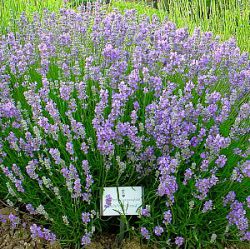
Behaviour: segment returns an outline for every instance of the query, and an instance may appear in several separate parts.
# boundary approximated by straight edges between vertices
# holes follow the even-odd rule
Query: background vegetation
[[[144,1],[138,2],[116,1],[112,2],[112,7],[118,8],[120,10],[131,9],[135,9],[142,14],[146,13],[146,14],[151,16],[154,14],[158,15],[161,19],[166,17],[171,21],[175,22],[178,27],[188,27],[191,32],[193,31],[195,27],[200,27],[202,31],[211,31],[215,34],[220,36],[224,40],[225,40],[233,36],[236,38],[238,46],[243,50],[250,52],[250,31],[250,15],[249,0],[220,0],[222,1],[212,0],[203,1],[201,0],[194,0],[190,1],[186,0],[166,0],[159,2],[158,9],[152,8],[152,2],[148,3]]]

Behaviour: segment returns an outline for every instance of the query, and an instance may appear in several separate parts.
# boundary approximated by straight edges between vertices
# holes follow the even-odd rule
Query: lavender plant
[[[33,237],[38,237],[52,241],[58,238],[62,243],[86,246],[91,241],[94,231],[101,231],[107,224],[99,215],[100,196],[104,186],[141,185],[145,187],[145,198],[140,217],[135,221],[127,218],[128,229],[145,239],[165,247],[170,246],[198,248],[211,244],[239,240],[249,240],[249,189],[250,185],[249,136],[249,111],[250,66],[247,53],[241,53],[232,38],[223,43],[209,32],[202,33],[197,28],[191,36],[185,29],[177,29],[174,23],[166,21],[160,22],[156,17],[138,16],[135,11],[129,10],[123,15],[116,11],[107,14],[97,3],[94,9],[89,5],[76,11],[63,8],[59,14],[45,12],[42,18],[34,15],[32,23],[23,15],[18,24],[18,31],[9,33],[0,37],[0,131],[1,195],[11,202],[24,208],[37,219],[39,224],[33,224],[30,228]],[[106,204],[110,206],[110,197],[106,196]]]

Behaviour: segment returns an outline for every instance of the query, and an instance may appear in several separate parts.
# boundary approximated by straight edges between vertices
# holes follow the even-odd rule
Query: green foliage
[[[155,14],[162,18],[166,17],[171,21],[175,22],[178,27],[188,27],[191,32],[197,27],[200,27],[202,31],[211,31],[215,34],[220,36],[224,40],[225,40],[233,36],[237,39],[238,46],[243,50],[250,51],[250,43],[248,42],[250,39],[250,15],[249,0],[243,0],[239,1],[231,0],[223,0],[219,1],[215,0],[206,0],[208,1],[194,0],[190,1],[186,0],[163,0],[158,3],[159,10],[155,9],[149,6],[144,2],[137,2],[115,1],[112,3],[112,7],[123,11],[127,9],[136,9],[139,14],[146,14],[150,16]]]
[[[43,9],[47,8],[45,9],[56,11],[60,9],[63,5],[64,4],[64,0],[0,0],[0,33],[1,31],[5,31],[8,26],[19,18],[22,12],[27,12],[25,13],[29,16],[34,12],[42,13]]]

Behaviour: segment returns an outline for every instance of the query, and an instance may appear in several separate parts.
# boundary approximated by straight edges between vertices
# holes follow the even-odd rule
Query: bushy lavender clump
[[[202,33],[197,28],[191,36],[185,28],[177,29],[175,24],[167,21],[161,22],[154,16],[151,21],[147,16],[138,16],[132,9],[123,15],[116,11],[107,14],[97,4],[95,9],[87,8],[76,11],[64,9],[58,14],[45,12],[42,19],[35,15],[31,22],[24,15],[14,31],[0,37],[0,144],[1,182],[6,182],[5,192],[12,196],[12,200],[25,204],[29,213],[38,215],[52,225],[50,229],[66,241],[77,241],[83,245],[89,244],[95,223],[99,228],[103,224],[99,217],[99,189],[105,186],[126,185],[143,185],[145,189],[145,206],[150,204],[150,213],[143,208],[138,230],[144,239],[160,240],[163,246],[169,243],[180,247],[184,244],[197,247],[198,243],[209,244],[212,233],[225,241],[224,235],[249,240],[249,201],[240,202],[236,199],[245,200],[249,194],[249,121],[250,64],[247,53],[240,53],[233,38],[221,44],[210,32]],[[37,235],[40,228],[32,226],[32,232]],[[231,225],[227,233],[221,228]],[[43,237],[50,232],[40,230]],[[241,217],[242,223],[238,223],[237,217]],[[240,230],[239,237],[234,229]]]

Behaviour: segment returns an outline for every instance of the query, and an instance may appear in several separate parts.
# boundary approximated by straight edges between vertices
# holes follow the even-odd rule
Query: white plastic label
[[[101,204],[101,215],[104,216],[110,216],[131,215],[139,215],[141,206],[142,206],[143,193],[143,189],[141,186],[129,187],[131,186],[127,187],[104,187],[104,189]]]

